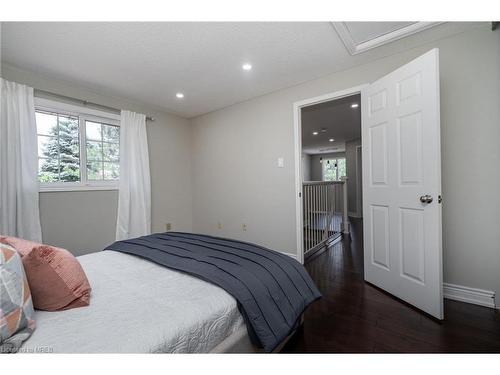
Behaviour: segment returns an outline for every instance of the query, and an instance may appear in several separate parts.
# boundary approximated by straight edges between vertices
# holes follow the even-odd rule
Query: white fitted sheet
[[[92,353],[143,353],[151,352],[202,353],[209,352],[233,334],[247,328],[238,310],[236,300],[221,288],[196,278],[130,255],[111,251],[104,251],[78,257],[92,287],[90,306],[58,312],[36,311],[35,316],[37,327],[32,335],[21,348],[21,352]]]

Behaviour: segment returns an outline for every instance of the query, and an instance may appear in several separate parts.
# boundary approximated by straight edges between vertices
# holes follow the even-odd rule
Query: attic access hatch
[[[352,56],[380,46],[436,26],[444,22],[332,22],[332,24],[347,49]]]

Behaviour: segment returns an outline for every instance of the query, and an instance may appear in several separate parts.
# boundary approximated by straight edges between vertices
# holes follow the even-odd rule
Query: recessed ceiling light
[[[360,105],[357,103],[353,103],[352,105],[351,103],[351,108],[356,108]]]
[[[329,142],[334,142],[334,140],[335,139],[331,138],[330,137]]]
[[[184,98],[184,94],[179,92],[180,93],[176,93],[176,97],[180,99]]]
[[[316,135],[318,135],[318,133],[319,132],[315,131],[311,134]]]
[[[242,69],[246,71],[250,71],[252,69],[252,65],[250,63],[246,63],[242,65]]]

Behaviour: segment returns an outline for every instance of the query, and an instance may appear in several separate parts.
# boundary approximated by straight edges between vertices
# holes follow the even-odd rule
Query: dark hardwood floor
[[[281,351],[287,353],[370,353],[374,352],[407,353],[459,352],[483,353],[500,352],[500,314],[497,310],[449,300],[445,300],[445,320],[441,322],[435,320],[373,286],[363,281],[362,220],[353,220],[351,239],[343,239],[328,250],[309,260],[305,266],[323,294],[323,298],[311,305],[305,314],[304,325]]]

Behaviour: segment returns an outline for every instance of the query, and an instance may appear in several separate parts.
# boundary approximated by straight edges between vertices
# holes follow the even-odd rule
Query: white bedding
[[[236,300],[221,288],[191,276],[159,266],[154,263],[129,255],[112,251],[105,251],[78,257],[92,287],[91,306],[58,312],[36,311],[35,316],[37,327],[32,336],[23,345],[20,352],[110,353],[126,352],[131,353],[158,352],[201,353],[210,351],[235,332],[245,329],[243,319],[238,310]]]

